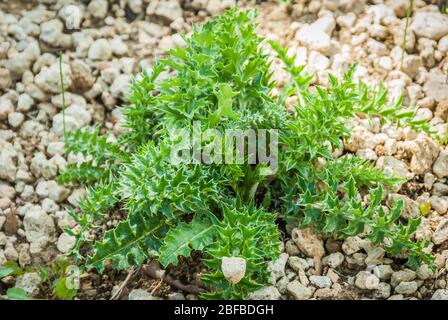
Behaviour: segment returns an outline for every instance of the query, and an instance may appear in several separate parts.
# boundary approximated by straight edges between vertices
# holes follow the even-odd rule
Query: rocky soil
[[[242,6],[256,6],[259,10],[260,33],[270,39],[276,39],[298,54],[298,64],[307,64],[307,70],[316,74],[315,82],[326,86],[329,72],[340,76],[355,60],[359,65],[354,76],[373,85],[383,83],[389,90],[391,100],[403,95],[405,104],[417,107],[418,117],[429,121],[441,139],[430,139],[426,135],[361,119],[353,123],[353,136],[338,153],[349,152],[376,163],[376,166],[406,179],[405,183],[388,193],[388,201],[401,198],[406,202],[404,217],[423,215],[423,222],[415,237],[432,239],[430,249],[436,257],[437,272],[433,272],[425,265],[414,271],[405,267],[403,257],[388,257],[382,248],[374,247],[360,236],[341,241],[320,238],[310,231],[288,228],[281,257],[270,265],[273,274],[272,285],[253,293],[254,299],[448,299],[448,150],[443,142],[447,135],[448,99],[448,15],[441,14],[436,5],[420,0],[414,1],[414,11],[406,38],[406,50],[402,66],[401,58],[408,0],[296,0],[287,6],[272,2],[251,3],[237,2]],[[37,0],[0,3],[0,265],[9,260],[17,261],[23,268],[31,265],[48,264],[57,256],[68,252],[74,240],[62,229],[77,226],[67,213],[85,193],[84,189],[58,185],[56,177],[65,164],[78,161],[76,157],[63,157],[62,97],[60,93],[59,52],[63,53],[62,73],[66,89],[66,125],[69,130],[101,124],[116,136],[122,132],[120,108],[129,89],[132,77],[143,68],[150,68],[153,61],[167,50],[183,43],[180,33],[188,33],[192,22],[199,23],[235,4],[235,0],[83,0]],[[137,269],[119,297],[126,299],[194,299],[195,295],[150,278]],[[78,297],[83,299],[110,298],[123,282],[127,274],[110,271],[103,275],[83,273]],[[18,277],[6,277],[0,281],[0,295],[13,286],[23,288],[31,295],[42,297],[36,273],[30,272]],[[185,282],[194,281],[184,275],[198,271],[186,264],[177,275]],[[280,65],[274,64],[275,77],[281,87],[285,79]],[[69,14],[73,4],[80,9],[80,24]],[[321,275],[314,273],[321,261]]]

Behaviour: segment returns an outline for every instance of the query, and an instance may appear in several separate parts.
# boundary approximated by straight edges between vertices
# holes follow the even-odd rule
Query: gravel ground
[[[307,70],[316,74],[315,83],[327,85],[328,72],[340,76],[355,61],[360,63],[354,76],[373,85],[384,83],[392,100],[403,94],[405,104],[415,106],[418,117],[429,121],[442,140],[432,139],[404,128],[382,126],[379,121],[359,119],[352,124],[353,134],[339,153],[353,153],[407,180],[395,190],[390,190],[388,200],[403,198],[407,206],[402,218],[423,214],[419,208],[428,207],[416,237],[432,239],[430,249],[436,257],[437,272],[432,272],[425,264],[416,271],[405,268],[403,257],[392,257],[359,236],[342,241],[317,237],[312,231],[289,228],[281,257],[270,265],[273,273],[272,285],[253,293],[254,299],[448,299],[447,273],[448,261],[448,150],[442,141],[447,136],[448,99],[448,16],[440,13],[436,5],[422,0],[414,1],[414,11],[406,38],[406,52],[400,69],[407,0],[337,0],[298,0],[287,6],[270,1],[259,4],[242,2],[237,5],[257,7],[259,11],[259,32],[269,39],[276,39],[298,54],[298,64],[307,64]],[[66,164],[80,160],[73,156],[65,157],[63,153],[63,133],[58,56],[63,53],[63,77],[66,89],[66,121],[68,130],[101,124],[116,137],[123,131],[119,106],[124,104],[132,77],[143,68],[150,68],[155,59],[166,50],[184,44],[179,34],[191,32],[191,23],[200,23],[235,4],[233,0],[110,0],[73,1],[65,0],[37,0],[0,3],[0,265],[9,260],[17,261],[22,267],[41,264],[48,265],[57,256],[68,252],[74,239],[63,231],[64,227],[76,228],[76,224],[67,214],[67,210],[75,207],[86,190],[57,185],[56,176]],[[192,295],[150,278],[140,270],[135,271],[119,297],[126,299],[195,299]],[[84,299],[110,298],[124,280],[127,274],[108,271],[103,275],[84,273],[78,297]],[[34,272],[22,276],[3,278],[0,283],[0,296],[11,286],[26,288],[32,296],[47,297],[48,293],[40,291]],[[193,282],[198,269],[192,261],[184,261],[179,269],[169,271],[186,283]],[[274,76],[280,86],[286,81],[281,65],[273,63]],[[80,9],[80,28],[69,14],[73,5]],[[315,268],[323,267],[320,275],[315,275]]]

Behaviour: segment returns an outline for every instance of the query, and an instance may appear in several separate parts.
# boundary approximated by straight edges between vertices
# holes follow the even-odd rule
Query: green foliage
[[[431,211],[431,205],[429,200],[427,200],[424,202],[419,204],[419,210],[421,215],[423,216],[427,216]]]
[[[7,291],[7,296],[9,300],[28,300],[30,299],[27,294],[23,289],[19,288],[9,288]]]
[[[448,4],[446,0],[439,0],[438,4],[440,12],[444,14],[448,14]]]
[[[106,262],[112,261],[115,268],[119,270],[127,268],[130,264],[135,265],[141,265],[149,256],[150,251],[158,249],[161,245],[161,239],[168,230],[169,222],[162,219],[162,217],[154,216],[147,220],[143,215],[136,214],[121,223],[116,227],[106,232],[103,241],[95,243],[93,247],[93,253],[87,260],[87,267],[103,271]]]
[[[77,293],[77,289],[74,288],[73,283],[73,279],[67,278],[68,277],[63,277],[56,280],[55,279],[54,286],[54,293],[57,298],[64,300],[71,300],[75,297]]]
[[[88,159],[78,165],[69,164],[66,169],[59,177],[60,183],[80,182],[90,184],[99,181],[109,181],[113,180],[114,172],[117,168],[115,162],[126,159],[127,155],[119,150],[118,145],[108,142],[108,134],[100,135],[98,127],[90,132],[78,130],[65,136],[66,153],[72,153],[81,155]]]
[[[0,266],[0,278],[2,278],[8,276],[18,276],[24,273],[21,267],[14,261],[8,261],[3,264],[5,265]]]
[[[72,300],[76,296],[79,286],[79,281],[80,271],[76,267],[74,268],[71,261],[64,257],[62,257],[57,259],[50,264],[50,269],[45,268],[41,268],[39,273],[43,282],[48,282],[53,289],[53,294],[55,298],[65,300]]]
[[[165,237],[163,246],[160,249],[160,253],[159,260],[163,266],[167,266],[170,264],[177,265],[179,256],[189,257],[192,250],[202,250],[210,245],[213,241],[213,236],[215,232],[215,225],[209,221],[203,221],[195,217],[191,222],[187,223],[182,222],[177,225],[177,227],[169,230]]]
[[[74,267],[70,260],[65,257],[59,257],[52,262],[48,268],[42,265],[38,267],[32,267],[22,268],[14,261],[8,261],[2,266],[0,266],[0,279],[7,276],[13,276],[17,277],[29,272],[35,272],[39,274],[41,292],[44,292],[43,286],[48,286],[54,297],[58,299],[71,300],[76,296],[79,284],[79,271],[78,267]],[[30,299],[22,288],[9,288],[7,291],[7,297],[11,300],[23,300]]]
[[[414,119],[414,112],[403,108],[400,101],[389,103],[384,86],[372,89],[363,84],[352,82],[353,66],[340,81],[331,75],[329,88],[310,87],[313,76],[304,74],[304,66],[294,66],[295,57],[275,43],[270,43],[292,77],[277,97],[273,93],[275,85],[271,78],[271,58],[262,47],[263,39],[255,35],[254,12],[232,9],[202,26],[194,26],[192,36],[185,39],[186,47],[169,51],[169,57],[156,62],[151,73],[144,72],[133,83],[128,106],[123,109],[126,130],[114,143],[98,130],[67,132],[66,151],[83,155],[85,162],[70,166],[61,177],[62,181],[85,184],[88,188],[88,196],[80,203],[80,212],[72,211],[71,215],[80,227],[76,230],[66,230],[77,238],[72,257],[101,272],[109,262],[118,270],[141,264],[150,257],[158,258],[163,265],[176,265],[180,256],[188,257],[193,250],[201,251],[208,273],[202,278],[210,287],[204,298],[242,298],[268,282],[267,262],[276,258],[280,252],[280,233],[275,219],[283,219],[303,226],[311,225],[320,232],[340,238],[363,233],[375,244],[382,245],[392,254],[407,251],[411,266],[433,261],[423,250],[425,243],[410,240],[420,220],[401,221],[403,203],[397,201],[389,211],[382,204],[384,186],[392,186],[400,180],[385,175],[371,164],[349,154],[335,159],[333,152],[351,133],[346,123],[356,117],[380,117],[381,121],[430,132],[426,122]],[[171,157],[180,138],[175,129],[223,130],[246,129],[278,129],[278,171],[267,174],[263,163],[222,164],[172,163]],[[246,274],[239,283],[230,285],[221,271],[221,258],[232,256],[245,258],[247,266]],[[127,216],[92,244],[90,235],[107,217],[117,215],[122,210]],[[297,102],[292,111],[285,108],[285,100],[297,96]],[[370,201],[362,201],[366,190],[370,190]],[[202,150],[208,147],[210,142],[201,141]],[[171,77],[160,76],[170,71]]]

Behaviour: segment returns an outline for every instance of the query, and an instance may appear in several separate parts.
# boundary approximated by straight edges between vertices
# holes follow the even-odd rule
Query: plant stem
[[[413,10],[413,6],[414,0],[410,0],[406,15],[405,27],[403,39],[402,48],[401,62],[400,69],[402,68],[404,57],[405,52],[406,48],[406,41],[408,28],[409,24],[409,20]]]

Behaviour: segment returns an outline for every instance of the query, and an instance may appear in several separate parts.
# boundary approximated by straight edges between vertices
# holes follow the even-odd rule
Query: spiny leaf
[[[106,263],[112,261],[114,268],[121,270],[125,269],[130,265],[141,265],[150,255],[150,250],[157,250],[161,244],[161,239],[165,234],[167,230],[168,224],[164,219],[148,219],[141,215],[134,215],[131,219],[120,222],[118,226],[113,229],[106,232],[102,241],[94,243],[93,250],[93,254],[89,256],[86,264],[88,268],[94,268],[102,272]]]
[[[163,266],[167,266],[170,264],[177,265],[178,260],[178,256],[189,257],[192,250],[202,250],[212,243],[215,230],[215,226],[207,219],[194,218],[191,222],[188,223],[182,222],[168,232],[164,240],[164,244],[160,249],[160,253],[159,260]]]

